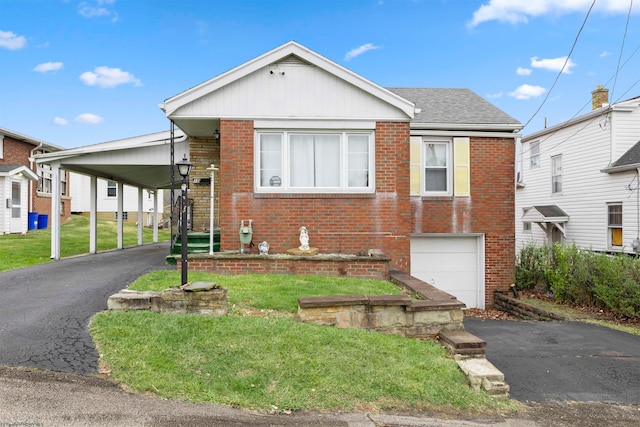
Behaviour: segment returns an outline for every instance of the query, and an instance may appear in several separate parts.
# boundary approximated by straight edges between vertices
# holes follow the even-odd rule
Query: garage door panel
[[[435,270],[456,272],[457,271],[468,271],[477,272],[477,253],[470,254],[466,253],[460,254],[456,253],[450,254],[424,254],[424,256],[420,258],[420,263],[415,266],[417,271],[424,270],[431,271]]]
[[[477,249],[476,238],[443,237],[421,237],[411,239],[411,251],[420,252],[434,252],[436,249],[443,253],[454,252],[470,252],[475,253]]]
[[[467,237],[449,236],[445,237],[431,236],[411,238],[411,274],[415,277],[426,282],[431,283],[436,287],[455,296],[469,308],[476,307],[484,308],[484,293],[482,287],[484,282],[481,278],[480,271],[484,269],[484,264],[478,252],[480,237]]]

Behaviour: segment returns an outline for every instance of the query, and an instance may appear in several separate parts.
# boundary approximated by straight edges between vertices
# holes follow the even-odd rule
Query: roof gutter
[[[504,124],[500,123],[478,124],[468,123],[470,124],[450,123],[427,123],[411,122],[411,129],[440,130],[445,130],[452,131],[459,130],[482,131],[492,131],[515,132],[522,130],[522,124]]]
[[[639,169],[640,167],[640,163],[634,163],[634,164],[615,166],[608,167],[600,170],[600,172],[612,174],[610,173],[618,173],[622,172],[635,171]]]

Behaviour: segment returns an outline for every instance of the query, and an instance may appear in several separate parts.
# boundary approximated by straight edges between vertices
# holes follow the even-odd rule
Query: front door
[[[11,215],[10,232],[15,233],[22,232],[22,196],[22,185],[21,181],[12,181]]]

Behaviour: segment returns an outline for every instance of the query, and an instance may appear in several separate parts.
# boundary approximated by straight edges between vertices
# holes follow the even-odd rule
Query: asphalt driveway
[[[554,401],[601,402],[631,404],[640,404],[640,337],[600,326],[579,322],[522,322],[465,318],[464,324],[467,331],[487,341],[486,358],[505,374],[505,380],[510,386],[510,397],[523,402],[549,402]]]
[[[0,273],[0,365],[28,367],[80,374],[91,374],[97,372],[98,354],[88,332],[88,323],[91,316],[107,308],[107,298],[117,291],[124,288],[139,276],[153,270],[176,268],[165,264],[164,259],[169,252],[169,243],[159,243],[120,250],[66,259],[55,262]]]

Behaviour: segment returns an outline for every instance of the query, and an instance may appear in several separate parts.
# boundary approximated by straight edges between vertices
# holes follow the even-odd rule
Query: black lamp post
[[[185,155],[182,160],[176,163],[178,171],[182,178],[181,187],[181,261],[182,285],[186,285],[188,273],[188,264],[187,260],[188,256],[188,238],[187,215],[188,200],[187,196],[188,176],[192,167],[192,164],[188,162]]]

